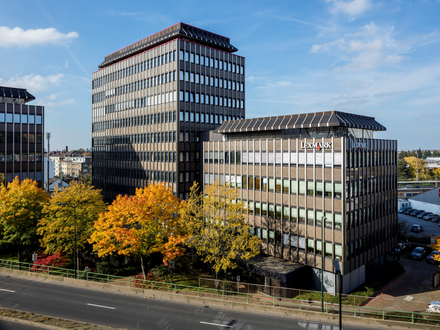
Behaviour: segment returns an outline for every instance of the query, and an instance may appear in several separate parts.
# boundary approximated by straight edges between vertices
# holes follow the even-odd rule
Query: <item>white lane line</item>
[[[0,289],[0,291],[4,291],[8,292],[15,293],[15,291],[4,289]]]
[[[98,307],[103,308],[110,309],[114,309],[116,308],[112,307],[100,305],[93,304],[87,303],[88,306]]]
[[[210,325],[219,326],[228,328],[232,328],[232,326],[223,324],[211,323],[200,321],[201,324],[205,324]]]

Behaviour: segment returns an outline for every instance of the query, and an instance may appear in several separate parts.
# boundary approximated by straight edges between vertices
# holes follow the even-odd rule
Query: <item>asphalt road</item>
[[[147,298],[108,292],[96,291],[37,280],[12,277],[0,274],[0,307],[13,309],[56,317],[126,329],[159,329],[166,330],[179,329],[203,330],[230,329],[243,330],[266,329],[301,329],[334,330],[340,329],[337,325],[298,318],[299,319],[252,313],[238,312],[179,303],[155,300]],[[366,326],[343,326],[344,330],[367,329]]]
[[[406,215],[399,213],[398,217],[399,221],[406,221],[408,226],[407,234],[412,234],[418,236],[424,236],[428,234],[430,234],[434,236],[440,236],[440,230],[439,223],[434,223],[434,222],[415,217],[408,215]],[[410,232],[412,224],[417,224],[423,226],[424,230],[420,233],[414,233]]]
[[[41,330],[46,329],[48,328],[33,326],[26,324],[18,322],[8,321],[0,318],[0,329],[3,330]]]

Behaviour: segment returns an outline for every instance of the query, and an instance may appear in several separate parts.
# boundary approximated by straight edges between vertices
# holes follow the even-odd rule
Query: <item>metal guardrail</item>
[[[177,294],[188,295],[218,300],[249,304],[253,304],[277,308],[283,308],[305,310],[317,312],[321,312],[321,301],[303,298],[306,290],[300,290],[304,293],[293,297],[284,297],[257,292],[253,293],[247,292],[240,292],[240,290],[232,290],[230,286],[223,286],[222,290],[217,288],[197,286],[197,287],[125,277],[82,271],[77,271],[77,278],[83,280],[144,289],[153,290],[168,291]],[[384,308],[369,307],[365,306],[365,301],[375,299],[371,297],[351,296],[345,295],[342,306],[342,311],[343,315],[358,317],[368,317],[385,320],[396,320],[414,323],[428,323],[440,325],[440,315],[413,311],[409,312],[393,310]],[[0,268],[16,269],[33,273],[41,273],[69,278],[74,278],[74,270],[60,267],[46,266],[37,265],[29,263],[0,259]],[[325,294],[325,313],[337,314],[339,307],[338,303],[333,302],[334,295]],[[277,288],[281,291],[288,288]]]

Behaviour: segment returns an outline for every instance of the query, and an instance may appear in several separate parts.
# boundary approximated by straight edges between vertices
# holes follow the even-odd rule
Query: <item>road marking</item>
[[[90,306],[97,307],[110,309],[114,309],[116,308],[112,307],[100,305],[92,304],[88,303],[86,304]]]
[[[15,291],[4,289],[0,289],[0,291],[4,291],[8,292],[15,293]]]
[[[227,325],[223,324],[211,323],[200,321],[201,324],[205,324],[210,325],[219,326],[228,328],[232,328],[232,326]]]

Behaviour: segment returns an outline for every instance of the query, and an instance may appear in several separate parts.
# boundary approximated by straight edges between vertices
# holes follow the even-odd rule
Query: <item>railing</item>
[[[320,292],[278,287],[270,287],[261,285],[213,280],[209,279],[199,279],[199,286],[197,287],[125,277],[82,271],[77,271],[77,278],[83,280],[142,289],[166,291],[178,294],[208,298],[216,300],[278,308],[284,308],[318,312],[322,311],[320,299],[316,299]],[[395,320],[415,323],[440,324],[440,314],[423,313],[429,303],[423,302],[408,302],[411,311],[386,309],[386,305],[397,299],[388,299],[347,295],[342,296],[342,311],[343,315],[358,317],[367,317],[385,320]],[[69,278],[74,278],[74,270],[60,267],[44,266],[8,260],[0,259],[0,267]],[[324,309],[325,313],[337,314],[339,309],[338,300],[338,295],[324,293]]]

